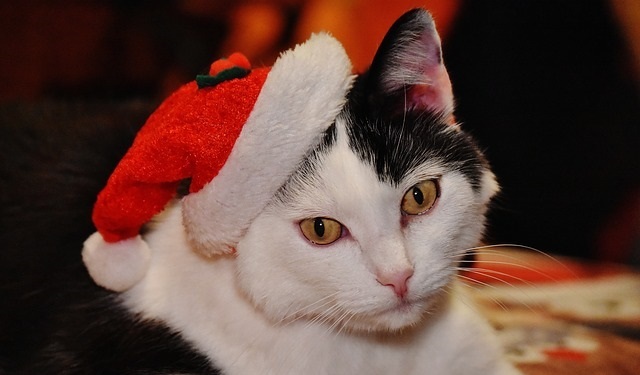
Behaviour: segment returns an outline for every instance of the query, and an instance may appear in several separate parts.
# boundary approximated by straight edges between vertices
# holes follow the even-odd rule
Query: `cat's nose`
[[[404,268],[401,270],[390,271],[384,272],[377,272],[377,280],[381,285],[392,287],[397,296],[403,299],[408,290],[408,280],[413,274],[413,268]]]

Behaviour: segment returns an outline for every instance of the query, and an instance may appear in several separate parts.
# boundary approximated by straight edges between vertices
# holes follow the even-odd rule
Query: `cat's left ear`
[[[451,83],[446,69],[443,63],[441,44],[433,19],[425,9],[415,9],[406,13],[396,21],[387,33],[376,54],[366,77],[369,92],[373,93],[368,99],[370,108],[393,113],[416,110],[437,112],[453,123],[453,114],[454,104]]]

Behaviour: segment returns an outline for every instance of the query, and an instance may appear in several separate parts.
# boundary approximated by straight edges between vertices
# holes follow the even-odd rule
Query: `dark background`
[[[470,1],[465,2],[446,48],[446,58],[458,100],[458,118],[479,138],[503,186],[503,192],[491,217],[493,237],[498,241],[525,244],[549,251],[589,257],[615,258],[638,262],[640,239],[640,102],[638,82],[631,65],[625,40],[607,2],[595,1]]]

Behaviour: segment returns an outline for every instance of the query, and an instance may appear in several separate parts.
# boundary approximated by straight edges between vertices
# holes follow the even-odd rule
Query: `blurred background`
[[[365,70],[386,30],[397,17],[412,7],[423,6],[433,12],[444,43],[445,58],[457,98],[457,119],[479,140],[504,188],[490,216],[489,242],[525,244],[549,252],[586,258],[640,264],[640,0],[424,0],[420,1],[348,0],[217,1],[213,0],[28,0],[0,3],[0,106],[9,107],[25,102],[62,101],[123,102],[134,100],[152,103],[140,110],[150,110],[173,90],[205,70],[213,60],[239,50],[246,54],[255,66],[272,64],[280,51],[306,39],[313,31],[328,30],[344,44],[358,72]]]

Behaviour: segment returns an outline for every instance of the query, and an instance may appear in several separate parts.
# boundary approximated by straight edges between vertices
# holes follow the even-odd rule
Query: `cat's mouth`
[[[379,331],[390,332],[399,331],[418,324],[424,319],[425,312],[424,305],[420,303],[413,303],[405,301],[393,307],[379,311],[373,314],[361,315],[353,319],[348,323],[349,327],[356,331],[373,332]]]
[[[372,311],[368,315],[371,320],[380,321],[382,325],[386,325],[391,329],[401,329],[418,324],[428,316],[435,313],[446,299],[448,295],[444,286],[446,283],[442,285],[434,282],[434,286],[429,292],[404,296],[402,298],[398,298],[391,304]]]
[[[441,299],[440,294],[422,298],[404,299],[398,299],[396,303],[391,306],[386,306],[380,309],[354,315],[346,324],[349,328],[358,331],[372,332],[374,331],[395,332],[419,325],[431,314],[436,311]]]
[[[417,308],[422,309],[425,302],[421,301],[410,301],[403,299],[398,302],[397,306],[387,309],[387,312],[392,313],[410,313],[415,309]]]

